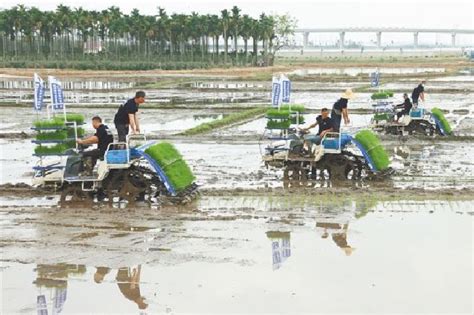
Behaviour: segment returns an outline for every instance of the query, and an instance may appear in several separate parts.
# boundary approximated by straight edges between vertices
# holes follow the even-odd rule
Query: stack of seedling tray
[[[67,150],[75,147],[76,139],[84,135],[84,128],[78,127],[84,123],[84,116],[80,114],[67,114],[65,115],[59,115],[49,119],[35,121],[32,129],[36,131],[36,137],[32,142],[37,145],[34,150],[36,156],[64,155]]]
[[[372,100],[376,100],[387,99],[394,96],[394,95],[393,91],[387,90],[380,90],[382,91],[378,91],[372,94],[371,98]]]
[[[304,118],[303,114],[306,108],[302,105],[283,105],[278,109],[274,108],[267,110],[266,114],[267,122],[266,128],[270,130],[286,130],[290,128],[291,124],[299,124],[304,123]]]

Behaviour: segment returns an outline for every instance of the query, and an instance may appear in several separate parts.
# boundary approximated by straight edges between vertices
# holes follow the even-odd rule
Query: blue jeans
[[[318,135],[308,135],[304,137],[305,140],[317,145],[319,145],[321,142],[321,137]]]

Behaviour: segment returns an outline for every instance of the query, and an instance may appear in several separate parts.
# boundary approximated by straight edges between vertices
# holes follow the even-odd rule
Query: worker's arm
[[[331,128],[324,130],[321,132],[320,137],[322,138],[328,133],[333,131],[333,130],[332,126]]]
[[[424,96],[424,92],[423,91],[420,95],[421,100],[424,102],[425,100]]]
[[[304,131],[308,131],[308,130],[313,128],[317,126],[318,124],[318,122],[316,122],[312,124],[305,128],[299,128]]]
[[[129,114],[128,113],[130,126],[132,130],[133,135],[137,133],[136,128],[137,128],[136,123],[135,114]]]
[[[92,144],[97,144],[99,141],[98,137],[94,135],[95,136],[91,136],[85,139],[78,139],[75,141],[79,144],[85,145]]]
[[[137,133],[140,133],[140,125],[139,123],[138,110],[135,114],[135,121],[136,129]]]
[[[349,124],[350,122],[349,116],[348,114],[348,110],[347,108],[343,108],[342,111],[342,115],[344,119],[345,124]]]

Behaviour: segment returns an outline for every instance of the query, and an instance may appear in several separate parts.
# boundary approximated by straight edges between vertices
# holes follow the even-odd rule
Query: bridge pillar
[[[344,49],[344,44],[345,32],[340,32],[339,34],[340,38],[339,43],[339,47],[340,49]]]
[[[309,32],[304,32],[303,35],[303,48],[306,48],[308,46],[309,38]]]
[[[456,33],[452,33],[451,36],[451,43],[454,48],[456,45]]]
[[[412,35],[414,35],[414,48],[417,48],[418,46],[418,32],[416,32]]]
[[[376,33],[377,39],[377,48],[381,48],[382,44],[381,46],[381,40],[382,32],[378,32]]]

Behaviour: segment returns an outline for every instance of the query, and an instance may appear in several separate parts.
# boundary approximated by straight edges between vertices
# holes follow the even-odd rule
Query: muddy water
[[[472,201],[400,201],[350,200],[326,201],[313,198],[251,197],[231,197],[204,197],[194,205],[179,210],[163,209],[158,212],[147,209],[134,209],[129,211],[43,208],[0,208],[2,231],[2,296],[2,313],[36,313],[38,297],[45,300],[49,312],[78,313],[289,313],[468,313],[472,311]]]
[[[407,142],[395,139],[384,143],[392,160],[392,167],[397,171],[386,184],[395,188],[423,188],[427,189],[454,188],[474,188],[474,164],[471,158],[474,153],[471,142],[455,141],[420,142],[417,138]],[[285,187],[282,170],[276,169],[266,169],[261,162],[261,155],[265,144],[247,140],[240,143],[237,136],[234,141],[228,141],[220,142],[205,140],[198,143],[191,140],[172,140],[191,166],[200,184],[209,189],[251,188],[256,189]],[[0,139],[1,157],[2,164],[10,167],[3,167],[0,184],[24,182],[30,184],[32,175],[32,167],[37,159],[31,156],[33,147],[29,140],[8,140]],[[327,186],[327,183],[318,181],[313,183],[316,187]],[[367,182],[368,186],[379,184]]]
[[[196,110],[184,109],[177,110],[165,109],[147,108],[145,104],[141,110],[141,128],[143,132],[158,135],[168,135],[178,133],[206,122],[223,117],[225,112],[211,109],[194,109]],[[46,118],[46,112],[39,115],[31,109],[10,107],[3,108],[3,114],[0,120],[0,131],[4,136],[10,133],[20,133],[18,132],[32,133],[31,127],[34,120]],[[116,109],[110,108],[96,108],[92,109],[88,108],[86,113],[79,108],[72,108],[67,111],[69,112],[84,113],[87,119],[91,118],[98,114],[110,128],[115,129],[113,121]],[[83,126],[88,133],[95,133],[91,125],[87,120],[87,124]],[[17,115],[21,115],[18,119],[12,120],[11,118]]]

